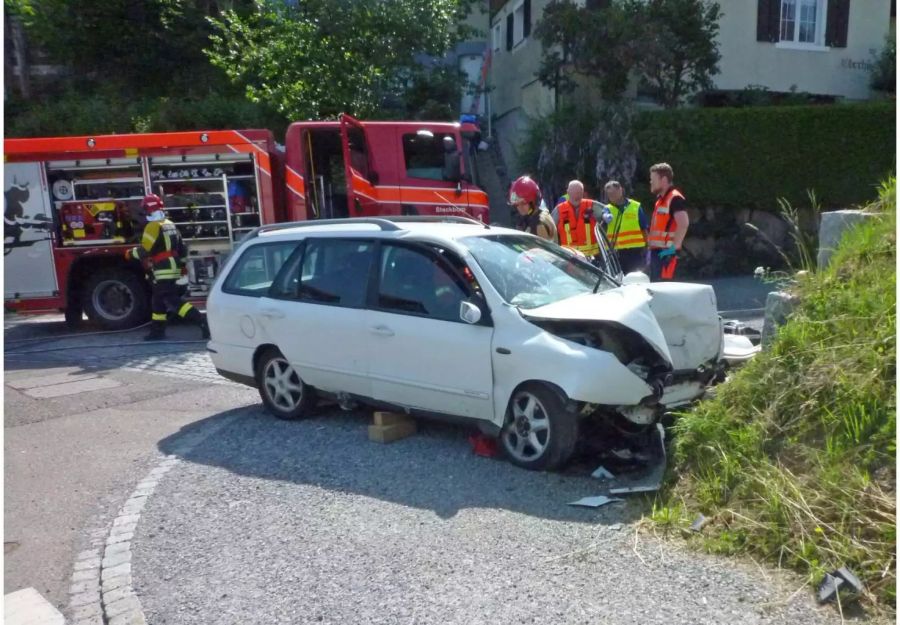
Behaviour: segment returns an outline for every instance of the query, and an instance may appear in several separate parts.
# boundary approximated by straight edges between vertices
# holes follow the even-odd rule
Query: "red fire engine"
[[[362,122],[344,114],[335,122],[298,122],[289,126],[283,148],[267,130],[226,130],[5,140],[4,292],[6,309],[32,313],[64,311],[69,322],[80,320],[83,314],[103,327],[114,329],[134,326],[148,318],[149,283],[140,264],[124,259],[123,250],[137,243],[144,224],[139,203],[146,193],[157,193],[164,199],[169,219],[176,223],[188,247],[186,286],[189,296],[203,299],[235,242],[259,225],[308,219],[384,215],[423,215],[466,214],[488,222],[488,196],[475,185],[472,142],[478,139],[477,127],[471,124],[412,122]]]

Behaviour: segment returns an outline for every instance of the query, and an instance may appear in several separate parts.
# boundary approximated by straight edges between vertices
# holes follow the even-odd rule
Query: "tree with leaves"
[[[302,2],[259,0],[255,11],[248,14],[230,11],[211,21],[216,29],[208,55],[214,65],[222,69],[234,83],[244,88],[249,99],[267,104],[292,119],[332,117],[344,111],[361,116],[377,115],[386,96],[400,88],[396,77],[410,72],[417,66],[415,54],[420,53],[441,56],[465,33],[462,21],[468,11],[472,0],[434,0],[427,2],[412,0],[382,0],[378,2],[355,2],[347,0],[306,0]]]
[[[246,13],[253,8],[250,0],[215,2],[208,0],[67,0],[5,0],[6,13],[18,15],[24,24],[29,39],[48,56],[50,62],[67,68],[74,81],[82,88],[100,84],[117,86],[132,95],[155,94],[187,95],[212,91],[221,92],[226,83],[221,72],[212,67],[204,53],[213,29],[207,18],[219,16],[224,7],[235,13]]]
[[[569,0],[552,0],[545,9],[542,19],[535,28],[535,36],[541,43],[544,51],[537,77],[543,84],[553,89],[557,95],[573,92],[578,86],[576,78],[580,76],[595,81],[605,99],[615,100],[621,97],[628,85],[630,72],[638,60],[642,45],[635,33],[630,7],[620,4],[609,4],[602,8],[587,8]]]
[[[640,24],[640,35],[643,47],[636,69],[645,85],[650,87],[661,104],[667,108],[675,108],[687,96],[712,87],[711,77],[718,72],[719,53],[717,39],[722,12],[717,2],[706,0],[629,0],[630,12]]]
[[[871,86],[874,90],[889,93],[895,93],[896,89],[896,57],[895,34],[892,30],[886,35],[885,42],[885,46],[875,60],[874,67],[871,79]]]
[[[568,0],[552,0],[545,9],[544,17],[535,30],[536,37],[541,41],[544,51],[538,77],[543,84],[556,90],[557,94],[571,92],[577,87],[576,77],[581,76],[595,82],[605,100],[614,101],[621,98],[633,76],[656,94],[661,104],[668,108],[676,106],[687,96],[710,86],[720,57],[716,40],[721,11],[717,2],[706,0],[613,0],[589,8]]]

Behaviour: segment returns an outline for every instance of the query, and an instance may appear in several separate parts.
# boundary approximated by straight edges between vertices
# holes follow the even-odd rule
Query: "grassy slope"
[[[683,525],[699,511],[716,518],[699,541],[710,550],[722,553],[748,553],[803,571],[815,582],[828,570],[847,564],[866,583],[870,601],[894,605],[896,576],[895,541],[896,310],[895,306],[896,262],[896,183],[893,179],[881,189],[880,199],[869,207],[882,215],[846,235],[828,270],[805,277],[796,288],[802,300],[791,321],[782,328],[773,347],[743,368],[710,399],[678,421],[675,443],[674,483],[666,493],[668,503],[654,509],[654,520],[663,525]]]

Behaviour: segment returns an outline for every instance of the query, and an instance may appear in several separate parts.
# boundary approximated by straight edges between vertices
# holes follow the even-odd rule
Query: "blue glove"
[[[668,247],[658,252],[658,258],[662,259],[666,259],[671,257],[675,255],[676,251],[675,247]]]

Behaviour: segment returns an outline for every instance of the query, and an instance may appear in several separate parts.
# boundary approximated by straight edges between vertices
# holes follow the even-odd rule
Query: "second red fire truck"
[[[5,140],[4,291],[6,309],[22,312],[65,312],[68,322],[80,320],[83,315],[107,329],[134,327],[149,317],[149,284],[140,264],[123,258],[123,250],[138,240],[143,224],[139,203],[145,194],[156,193],[165,200],[167,216],[176,223],[188,247],[186,286],[189,296],[203,299],[235,242],[259,225],[308,219],[385,215],[467,215],[488,223],[488,199],[475,180],[474,154],[479,130],[472,124],[413,122],[360,122],[345,114],[333,122],[297,122],[288,127],[284,146],[277,145],[271,132],[263,130],[229,130]]]

